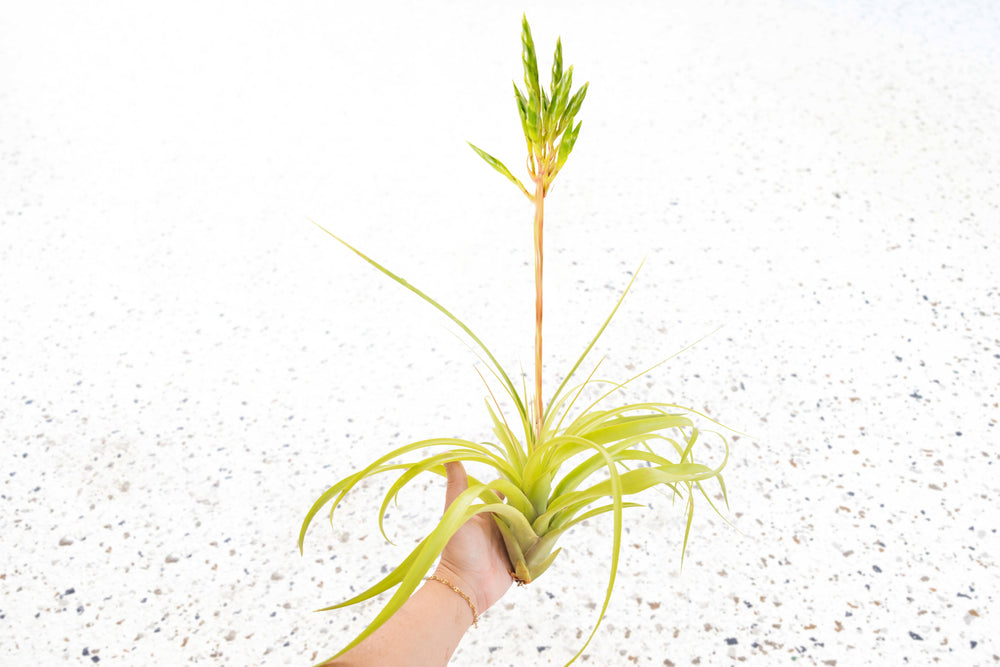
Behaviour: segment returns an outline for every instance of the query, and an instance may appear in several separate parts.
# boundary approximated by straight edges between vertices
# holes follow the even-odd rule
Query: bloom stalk
[[[542,397],[542,330],[543,308],[543,225],[544,203],[544,175],[540,174],[536,178],[536,187],[534,199],[535,208],[534,227],[535,288],[535,401],[534,405],[535,429],[535,443],[540,442],[542,437],[543,410]]]

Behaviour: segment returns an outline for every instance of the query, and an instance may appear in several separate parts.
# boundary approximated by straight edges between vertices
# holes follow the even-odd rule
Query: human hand
[[[512,569],[501,534],[490,513],[481,513],[468,520],[451,538],[443,550],[435,575],[449,581],[470,596],[480,614],[494,604],[509,588],[513,580],[510,574]],[[468,486],[467,474],[462,464],[458,462],[446,463],[447,476],[446,509]]]

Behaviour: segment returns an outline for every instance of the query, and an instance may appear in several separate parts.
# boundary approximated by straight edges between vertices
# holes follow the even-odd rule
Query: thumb
[[[463,465],[459,462],[451,462],[445,464],[447,475],[447,483],[445,509],[447,509],[455,500],[458,496],[468,488],[468,481],[466,472]]]

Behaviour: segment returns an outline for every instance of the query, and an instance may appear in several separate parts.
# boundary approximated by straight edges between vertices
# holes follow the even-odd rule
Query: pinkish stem
[[[535,439],[536,445],[541,437],[543,413],[542,394],[542,327],[543,305],[543,212],[544,194],[543,179],[540,175],[536,180],[536,186],[534,200],[535,205],[534,234],[535,277],[536,296],[535,357]]]

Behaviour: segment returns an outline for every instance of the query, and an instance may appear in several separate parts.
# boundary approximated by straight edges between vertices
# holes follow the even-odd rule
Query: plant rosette
[[[527,19],[523,17],[521,35],[524,90],[514,84],[515,99],[528,150],[526,164],[532,187],[527,187],[503,163],[476,146],[469,144],[482,159],[513,183],[534,206],[535,332],[534,394],[518,388],[490,350],[468,326],[436,300],[317,223],[320,228],[371,265],[440,311],[461,329],[487,369],[512,402],[517,414],[509,420],[490,389],[486,403],[494,438],[483,442],[454,438],[429,438],[397,448],[329,487],[308,510],[297,541],[301,552],[306,533],[315,516],[329,503],[330,521],[343,498],[363,480],[386,473],[400,473],[383,498],[378,514],[379,529],[388,542],[382,519],[398,492],[423,472],[445,476],[447,462],[473,463],[489,469],[494,478],[484,482],[470,476],[468,488],[450,504],[435,527],[387,576],[356,596],[318,611],[337,609],[357,604],[395,588],[395,592],[369,625],[338,653],[337,657],[363,641],[403,606],[436,562],[452,535],[471,518],[483,514],[492,518],[502,535],[516,582],[524,586],[541,576],[559,556],[558,540],[568,530],[596,516],[611,513],[613,520],[611,555],[606,596],[592,632],[567,665],[581,656],[599,628],[611,599],[619,563],[624,510],[645,506],[623,500],[649,489],[667,490],[675,498],[685,498],[686,523],[681,550],[682,564],[693,521],[696,491],[719,513],[702,484],[715,481],[729,507],[722,473],[730,453],[726,437],[712,430],[726,448],[722,463],[714,467],[694,461],[694,451],[703,434],[689,415],[720,424],[691,408],[653,401],[606,408],[607,399],[661,363],[620,383],[593,379],[597,366],[584,381],[570,384],[617,311],[638,274],[637,269],[611,311],[547,403],[542,400],[543,233],[545,196],[576,144],[582,124],[575,120],[587,93],[588,83],[572,93],[573,67],[563,68],[561,39],[557,41],[548,90],[540,85],[534,44]],[[604,387],[598,398],[580,406],[585,388]],[[414,461],[398,461],[425,450],[439,452]]]

